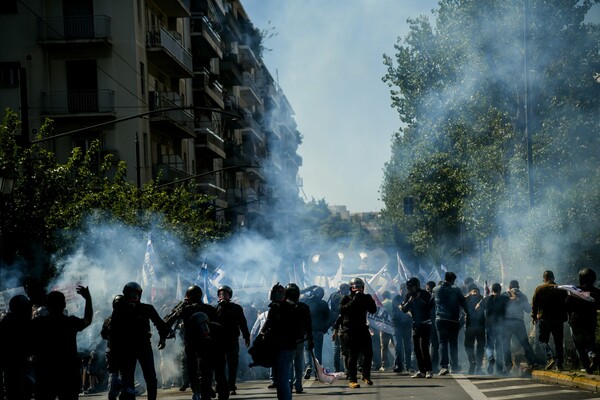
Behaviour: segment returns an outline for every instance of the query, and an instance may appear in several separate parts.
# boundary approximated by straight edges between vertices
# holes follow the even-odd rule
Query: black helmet
[[[191,285],[187,290],[185,296],[185,297],[189,302],[194,303],[198,303],[201,301],[203,294],[202,290],[199,286],[195,285]]]
[[[412,287],[418,290],[420,289],[420,280],[416,277],[413,277],[409,278],[406,284],[407,288],[410,287]]]
[[[339,289],[340,293],[344,295],[348,295],[350,292],[350,285],[349,285],[346,283],[342,283],[341,285],[340,283]]]
[[[279,281],[278,283],[274,285],[271,289],[270,294],[270,301],[283,301],[285,298],[285,290],[283,286],[279,284]]]
[[[115,295],[113,298],[112,303],[112,307],[115,311],[121,308],[123,305],[125,301],[125,297],[122,295]]]
[[[226,285],[223,285],[218,288],[217,295],[219,296],[221,292],[225,292],[229,294],[229,299],[231,299],[233,294],[233,292],[232,288]]]
[[[32,313],[31,304],[29,298],[23,294],[17,294],[10,299],[9,304],[9,308],[10,312],[16,315],[21,315],[25,316],[28,314],[30,318]]]
[[[362,279],[357,277],[358,278],[353,278],[350,282],[351,291],[355,292],[356,291],[364,291],[364,286],[365,288],[364,282]]]
[[[136,282],[129,282],[124,286],[123,290],[123,294],[125,298],[129,301],[140,301],[141,297],[143,291],[141,286]]]
[[[580,284],[583,284],[592,285],[595,283],[596,279],[596,275],[595,271],[589,268],[584,268],[579,271],[579,280]]]
[[[300,296],[300,290],[296,283],[290,283],[286,286],[285,291],[285,297],[293,301],[298,301]]]

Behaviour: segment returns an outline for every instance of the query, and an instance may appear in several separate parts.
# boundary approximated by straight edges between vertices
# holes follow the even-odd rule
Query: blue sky
[[[346,205],[351,212],[379,211],[383,207],[379,193],[383,177],[384,163],[389,160],[392,134],[401,126],[396,111],[391,108],[389,89],[381,79],[386,72],[382,54],[395,55],[394,44],[408,32],[407,18],[430,14],[437,5],[437,0],[242,0],[242,4],[256,27],[262,30],[270,26],[277,35],[267,40],[265,46],[270,49],[264,56],[266,66],[279,83],[295,111],[299,130],[303,136],[303,143],[298,150],[304,161],[299,173],[304,182],[303,191],[307,199],[325,199],[329,205]],[[596,6],[593,13],[597,16],[600,7]]]
[[[272,26],[277,35],[266,41],[265,64],[279,83],[295,111],[299,130],[303,136],[303,143],[298,150],[304,161],[299,173],[304,183],[303,190],[308,200],[324,198],[331,205],[346,205],[351,212],[379,211],[384,205],[379,199],[379,190],[383,177],[384,162],[389,161],[391,138],[400,125],[396,111],[391,108],[389,89],[381,80],[386,71],[383,62],[383,53],[393,55],[397,37],[405,35],[408,30],[406,18],[430,13],[438,2],[433,0],[242,0],[242,4],[256,27],[262,29]]]

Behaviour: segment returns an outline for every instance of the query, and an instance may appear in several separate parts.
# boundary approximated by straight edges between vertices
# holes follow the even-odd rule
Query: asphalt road
[[[371,386],[362,383],[359,389],[349,389],[346,380],[338,380],[331,386],[312,380],[304,381],[304,394],[293,394],[294,399],[314,400],[321,399],[393,400],[401,399],[440,400],[454,399],[463,400],[479,400],[490,399],[494,400],[517,399],[546,400],[576,400],[591,399],[600,400],[600,394],[588,391],[551,384],[541,383],[535,380],[523,378],[456,375],[436,376],[432,379],[413,379],[408,375],[400,375],[389,372],[374,372],[372,378],[375,385]],[[239,382],[237,394],[230,397],[231,400],[276,399],[276,390],[267,388],[269,380]],[[159,389],[158,399],[190,400],[192,395],[190,390],[182,392],[176,388],[167,390]],[[106,398],[106,392],[83,396],[92,399],[96,397]],[[143,395],[137,399],[146,399]]]

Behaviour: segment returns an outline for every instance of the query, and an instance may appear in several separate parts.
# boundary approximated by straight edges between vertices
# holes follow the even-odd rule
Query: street
[[[313,380],[304,381],[304,394],[293,394],[293,398],[306,400],[327,399],[340,399],[353,398],[363,400],[411,399],[428,400],[467,399],[480,400],[489,399],[498,400],[531,398],[535,400],[559,400],[563,399],[576,400],[582,399],[599,400],[600,396],[596,393],[558,385],[541,383],[535,380],[523,378],[481,376],[451,375],[440,377],[436,375],[433,379],[413,379],[408,375],[400,375],[389,372],[375,372],[372,377],[374,382],[373,387],[362,384],[360,389],[348,389],[346,380],[340,380],[329,386]],[[238,383],[237,395],[230,396],[231,400],[268,399],[276,399],[276,390],[267,388],[269,381],[248,381]],[[177,388],[166,390],[158,390],[158,399],[191,400],[191,391],[181,392]],[[83,397],[106,397],[106,392]],[[145,395],[137,399],[146,399]]]

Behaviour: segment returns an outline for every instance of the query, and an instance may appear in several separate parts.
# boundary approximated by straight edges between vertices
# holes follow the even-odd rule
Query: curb
[[[542,371],[532,371],[532,379],[540,381],[544,383],[550,383],[564,386],[573,387],[593,392],[600,392],[600,381],[591,376],[577,372],[564,372]]]

